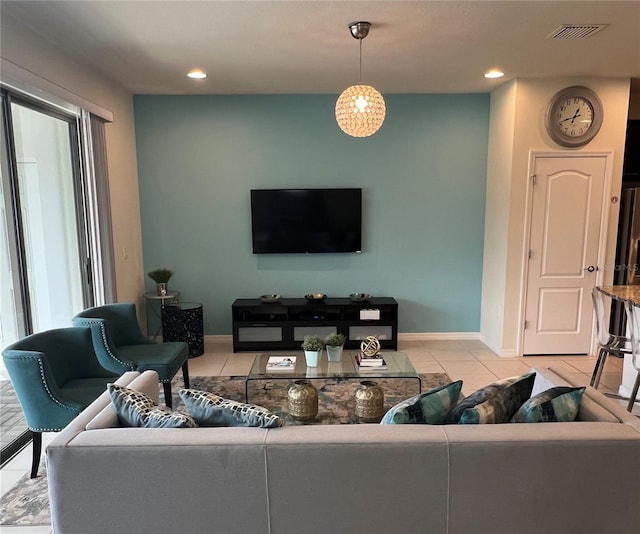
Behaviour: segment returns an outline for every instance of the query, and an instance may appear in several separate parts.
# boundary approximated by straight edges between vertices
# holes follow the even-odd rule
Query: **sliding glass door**
[[[25,333],[25,326],[23,310],[20,304],[20,286],[14,278],[13,274],[18,271],[15,235],[15,223],[12,212],[11,185],[9,179],[9,162],[3,151],[1,160],[0,173],[0,350],[9,344],[23,337]],[[7,146],[4,127],[0,131],[1,149]],[[5,125],[4,105],[0,109],[0,118]],[[7,379],[6,374],[0,374],[0,378]],[[1,365],[0,370],[4,370]]]
[[[92,281],[88,249],[84,186],[82,178],[77,116],[3,91],[2,96],[2,168],[0,194],[1,207],[0,228],[0,350],[25,335],[52,328],[70,326],[72,316],[93,303]],[[4,366],[0,364],[2,415],[2,458],[3,462],[30,439],[19,408],[11,397],[12,392]]]
[[[76,190],[80,186],[78,158],[73,156],[79,152],[71,144],[77,137],[75,122],[41,112],[13,102],[11,108],[22,234],[31,323],[31,328],[34,332],[70,325],[70,318],[84,308],[86,280],[82,276],[83,266],[86,262],[83,252],[84,231],[80,221],[84,220],[82,206],[78,204],[82,197]]]
[[[14,221],[12,213],[12,207],[9,162],[3,150],[0,169],[0,350],[24,336],[26,332],[23,310],[21,306],[20,285],[13,275],[18,271]],[[7,456],[17,450],[28,437],[26,424],[4,367],[0,362],[0,443],[3,456]],[[4,128],[0,128],[0,150],[7,146]],[[0,109],[0,118],[5,125],[5,108],[3,105]]]

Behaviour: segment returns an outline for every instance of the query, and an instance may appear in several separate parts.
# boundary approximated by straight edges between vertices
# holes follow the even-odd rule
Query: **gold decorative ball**
[[[380,344],[378,340],[375,336],[367,336],[361,343],[360,347],[363,354],[370,357],[375,356],[379,352],[381,348]]]

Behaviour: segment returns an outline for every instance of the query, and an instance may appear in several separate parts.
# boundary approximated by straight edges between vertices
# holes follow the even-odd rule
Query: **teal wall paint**
[[[164,266],[175,271],[169,287],[181,290],[183,300],[203,302],[206,334],[231,334],[231,304],[235,298],[249,298],[273,292],[292,298],[314,291],[342,297],[356,291],[395,297],[399,302],[399,332],[479,332],[489,111],[489,94],[459,94],[455,95],[385,95],[388,115],[382,128],[372,138],[353,139],[341,132],[334,121],[334,95],[184,96],[135,96],[135,116],[145,271]],[[250,225],[250,188],[363,187],[363,254],[252,255]],[[154,283],[147,278],[149,291]]]

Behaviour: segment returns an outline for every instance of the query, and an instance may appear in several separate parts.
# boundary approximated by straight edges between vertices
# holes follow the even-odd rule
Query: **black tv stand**
[[[397,350],[397,336],[398,302],[392,297],[375,297],[367,302],[355,302],[348,298],[328,298],[321,302],[310,302],[303,298],[284,298],[275,303],[265,303],[258,299],[237,299],[232,305],[233,351],[280,350],[301,350],[301,344],[305,335],[316,335],[323,338],[332,333],[343,333],[347,338],[345,349],[358,349],[362,339],[368,336],[377,336],[383,349]]]

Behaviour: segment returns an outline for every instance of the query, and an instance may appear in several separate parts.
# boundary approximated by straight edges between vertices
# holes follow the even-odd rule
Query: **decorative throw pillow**
[[[575,420],[579,411],[585,387],[553,387],[530,398],[521,406],[510,422],[519,423],[550,422],[571,422]]]
[[[508,423],[515,413],[526,400],[530,397],[535,378],[535,371],[526,374],[501,380],[482,388],[475,392],[455,406],[446,419],[447,423],[471,424]]]
[[[189,389],[182,389],[179,394],[191,415],[200,426],[207,427],[261,427],[266,428],[279,427],[283,425],[282,419],[268,410],[258,405],[248,404],[226,399],[209,392]]]
[[[398,403],[387,412],[381,420],[381,424],[442,424],[453,406],[458,402],[463,382],[460,380],[446,385],[435,388]]]
[[[154,400],[144,393],[114,384],[108,384],[107,388],[120,421],[123,426],[134,427],[161,428],[176,428],[197,427],[195,421],[189,416],[155,404]]]

